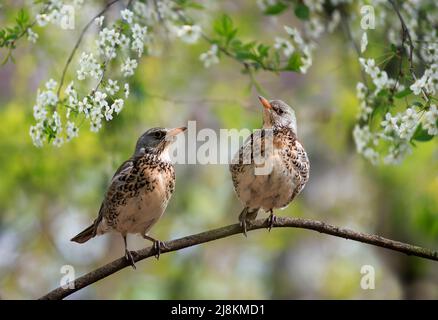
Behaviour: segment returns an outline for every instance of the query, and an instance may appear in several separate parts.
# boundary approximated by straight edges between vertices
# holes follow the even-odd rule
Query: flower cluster
[[[427,94],[431,95],[435,95],[438,91],[438,62],[434,62],[436,63],[431,64],[429,68],[427,68],[421,78],[417,79],[410,87],[414,94],[418,95],[424,91]],[[436,61],[438,61],[437,57],[435,57]]]
[[[80,53],[76,73],[77,80],[72,81],[63,92],[54,80],[49,80],[46,84],[44,90],[38,91],[36,104],[34,108],[34,116],[36,124],[31,127],[30,132],[34,145],[40,147],[47,141],[55,146],[59,146],[78,136],[80,123],[88,122],[91,132],[98,132],[102,126],[104,121],[110,121],[121,112],[130,92],[128,83],[120,84],[124,78],[133,76],[139,64],[139,60],[145,53],[150,54],[156,51],[154,47],[159,26],[164,26],[165,30],[170,32],[166,36],[171,36],[191,44],[197,42],[201,35],[202,29],[197,25],[180,20],[181,8],[176,6],[176,2],[169,0],[162,0],[152,4],[136,1],[132,2],[132,7],[121,9],[120,18],[112,22],[104,15],[95,18],[94,24],[99,30],[95,45]],[[66,1],[52,0],[46,2],[44,13],[39,13],[36,17],[37,25],[42,26],[52,23],[60,26],[67,18]],[[217,54],[219,49],[213,45],[208,52],[201,56],[204,65],[209,66],[219,62]],[[107,78],[110,62],[114,60],[119,67],[119,73],[115,76],[123,79]],[[38,37],[29,27],[27,34],[29,40],[35,42]],[[75,0],[72,5],[77,6],[82,4],[84,0]],[[84,90],[89,93],[80,94]]]
[[[44,12],[40,13],[36,15],[36,22],[38,26],[44,27],[50,23],[58,26],[64,28],[67,23],[72,19],[71,15],[75,13],[71,11],[71,8],[75,9],[79,8],[84,4],[84,0],[63,1],[59,0],[46,1],[45,5]]]
[[[218,46],[216,45],[212,45],[210,49],[206,52],[201,54],[199,58],[203,63],[206,68],[210,67],[211,65],[219,63],[218,52]]]
[[[438,134],[438,119],[436,106],[433,102],[438,91],[438,35],[432,27],[436,21],[436,10],[430,10],[431,1],[404,2],[399,9],[409,33],[409,37],[402,35],[407,32],[402,30],[400,18],[395,12],[391,12],[390,17],[386,12],[386,4],[379,0],[375,0],[370,2],[378,14],[376,20],[377,30],[385,30],[384,34],[391,45],[390,52],[386,53],[380,64],[376,63],[376,59],[360,57],[359,62],[364,72],[372,81],[366,85],[362,82],[357,83],[357,96],[360,103],[359,121],[354,130],[353,134],[358,152],[375,164],[381,161],[388,164],[401,162],[405,156],[412,153],[413,141],[428,141]],[[399,70],[390,72],[386,69],[387,63],[392,59],[405,59],[397,62]],[[368,33],[362,32],[360,51],[363,55],[368,45]],[[411,66],[423,64],[424,71],[421,76],[416,75],[416,68]],[[422,10],[424,12],[423,25],[419,25],[419,14]],[[377,121],[378,125],[370,126]]]
[[[303,73],[307,73],[308,69],[312,66],[312,51],[316,45],[314,42],[306,43],[300,33],[298,29],[285,26],[285,29],[290,38],[298,49],[301,50],[301,62],[300,71]]]
[[[307,73],[313,62],[313,56],[322,35],[333,32],[343,23],[343,28],[359,44],[356,48],[364,78],[356,85],[359,111],[353,134],[358,152],[373,163],[398,163],[411,152],[414,140],[425,141],[438,135],[436,97],[438,90],[438,55],[437,10],[433,0],[397,2],[397,14],[385,0],[305,0],[294,3],[281,0],[257,0],[257,4],[266,15],[277,15],[291,8],[298,21],[297,25],[284,27],[287,35],[274,37],[274,42],[272,46],[257,42],[248,42],[236,38],[237,29],[230,18],[226,15],[214,25],[215,38],[209,38],[202,30],[200,23],[185,16],[185,9],[189,7],[189,2],[169,0],[154,1],[129,1],[129,7],[121,10],[119,19],[110,22],[112,15],[102,15],[94,20],[98,30],[98,37],[87,50],[79,54],[75,80],[63,91],[54,80],[49,80],[42,89],[38,91],[34,112],[36,124],[31,127],[30,133],[35,146],[42,146],[46,140],[57,146],[78,136],[78,123],[88,122],[91,131],[98,132],[105,121],[111,121],[122,109],[129,94],[128,78],[134,75],[142,56],[159,54],[161,50],[160,38],[164,33],[166,38],[193,44],[202,39],[209,43],[209,48],[199,56],[199,60],[206,68],[219,63],[222,53],[242,63],[249,73],[265,70]],[[50,0],[43,2],[44,8],[36,17],[36,25],[41,26],[52,24],[60,26],[68,20],[68,6],[78,7],[83,4],[83,0],[66,1]],[[370,4],[374,9],[376,27],[365,30],[351,19],[354,14],[345,15],[350,10],[356,10]],[[377,52],[372,42],[377,34],[387,38],[388,46],[382,57],[372,57],[367,55]],[[23,34],[32,42],[37,41],[38,35],[27,24]],[[107,73],[110,66],[116,66],[110,80]]]

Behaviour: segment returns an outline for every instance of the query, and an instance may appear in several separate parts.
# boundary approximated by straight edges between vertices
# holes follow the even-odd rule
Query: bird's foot
[[[155,240],[153,246],[155,250],[156,253],[155,256],[158,261],[161,253],[162,248],[163,249],[169,249],[169,248],[164,242],[159,240]]]
[[[147,235],[143,235],[144,238],[153,242],[153,247],[155,252],[155,256],[158,261],[161,253],[162,248],[163,249],[169,249],[169,248],[165,243],[161,241],[151,237]]]
[[[247,226],[249,222],[250,221],[245,220],[247,219],[242,219],[240,222],[240,226],[242,227],[243,231],[242,231],[244,236],[247,237]]]
[[[126,260],[130,263],[133,269],[135,270],[136,268],[135,262],[131,251],[127,250],[125,250],[125,256]]]
[[[270,232],[275,223],[276,223],[277,219],[276,215],[273,214],[272,209],[270,212],[270,216],[268,218],[268,231]]]

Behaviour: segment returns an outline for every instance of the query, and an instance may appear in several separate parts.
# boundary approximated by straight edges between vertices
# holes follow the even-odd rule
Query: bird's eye
[[[284,112],[282,109],[278,108],[275,110],[278,115],[282,115]]]
[[[154,137],[158,139],[162,138],[163,137],[163,133],[160,131],[158,131],[154,133]]]

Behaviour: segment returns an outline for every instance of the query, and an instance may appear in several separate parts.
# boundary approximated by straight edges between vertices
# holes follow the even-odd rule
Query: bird
[[[287,207],[304,188],[309,178],[310,164],[306,151],[297,138],[297,122],[294,110],[284,102],[280,100],[273,100],[269,101],[263,97],[258,96],[263,108],[263,129],[252,133],[245,141],[235,155],[229,167],[235,192],[244,206],[239,216],[239,221],[245,236],[247,236],[247,224],[256,219],[260,209],[270,213],[268,220],[268,230],[270,231],[276,221],[276,217],[273,212],[274,209],[281,209]],[[263,162],[254,161],[258,153],[264,158]],[[262,174],[256,171],[264,166],[269,169]]]
[[[181,127],[170,129],[156,127],[146,131],[138,138],[133,155],[119,166],[112,178],[99,211],[98,216],[90,226],[70,240],[79,243],[84,243],[97,235],[101,235],[110,232],[119,232],[123,237],[125,249],[125,257],[135,270],[135,263],[132,253],[128,250],[127,239],[127,234],[139,234],[145,239],[152,241],[157,259],[159,259],[161,248],[166,247],[163,242],[152,237],[147,234],[162,216],[175,189],[175,170],[170,158],[169,148],[172,143],[176,141],[176,136],[185,131],[187,127]]]

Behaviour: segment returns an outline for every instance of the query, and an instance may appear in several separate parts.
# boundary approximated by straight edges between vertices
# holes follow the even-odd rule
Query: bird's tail
[[[83,243],[87,241],[95,236],[95,226],[96,225],[92,224],[84,230],[70,240],[79,243]]]

